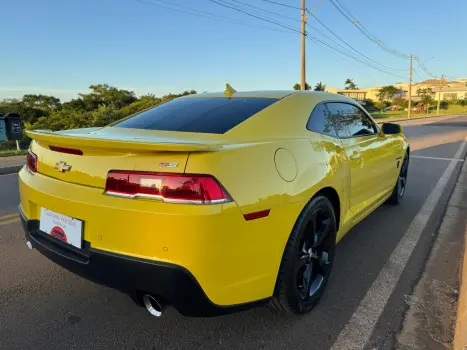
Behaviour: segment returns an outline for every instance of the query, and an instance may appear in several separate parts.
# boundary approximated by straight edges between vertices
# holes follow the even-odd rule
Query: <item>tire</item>
[[[406,191],[409,161],[409,156],[408,151],[404,156],[403,162],[397,179],[396,184],[390,197],[388,198],[387,203],[394,205],[398,205],[402,203],[403,198]]]
[[[279,271],[273,298],[271,302],[273,306],[280,310],[293,314],[304,314],[310,312],[320,299],[328,282],[333,262],[336,242],[336,217],[332,203],[326,197],[319,195],[311,200],[302,211],[293,229],[286,245]]]

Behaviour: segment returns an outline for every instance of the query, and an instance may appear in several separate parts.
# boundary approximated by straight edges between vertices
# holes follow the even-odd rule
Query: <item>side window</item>
[[[316,106],[312,112],[308,121],[307,126],[308,130],[327,135],[334,137],[338,136],[334,127],[332,118],[330,118],[330,114],[326,107],[324,103],[321,103]]]
[[[370,135],[377,132],[375,125],[361,109],[353,105],[344,103],[328,103],[327,107],[335,126],[338,136],[342,138]]]

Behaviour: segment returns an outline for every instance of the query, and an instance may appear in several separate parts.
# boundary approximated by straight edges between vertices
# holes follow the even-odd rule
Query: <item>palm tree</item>
[[[321,81],[317,83],[316,84],[314,87],[314,91],[325,91],[326,87],[325,83],[324,85]]]
[[[354,90],[358,89],[358,87],[353,81],[353,79],[348,78],[345,82],[345,89],[348,90]]]
[[[293,86],[294,91],[295,90],[301,90],[301,84],[297,83]],[[310,90],[311,88],[309,84],[307,82],[306,84],[305,90],[306,88],[306,90]]]

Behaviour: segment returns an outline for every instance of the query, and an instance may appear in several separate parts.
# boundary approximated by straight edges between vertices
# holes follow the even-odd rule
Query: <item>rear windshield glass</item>
[[[182,98],[165,103],[127,119],[115,125],[116,127],[141,129],[191,132],[204,133],[223,134],[246,120],[263,109],[269,106],[279,100],[274,98],[234,98],[230,99],[226,98]]]

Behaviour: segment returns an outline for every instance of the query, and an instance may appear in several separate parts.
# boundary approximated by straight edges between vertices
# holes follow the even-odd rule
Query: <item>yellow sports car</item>
[[[340,95],[305,91],[240,92],[226,90],[226,93],[208,93],[182,97],[129,117],[106,127],[55,132],[43,130],[27,132],[32,139],[26,165],[19,174],[20,208],[27,244],[61,266],[88,279],[125,292],[152,314],[160,317],[164,305],[173,305],[181,314],[191,316],[212,316],[244,309],[269,302],[287,312],[299,314],[309,312],[321,297],[330,275],[336,244],[352,227],[384,202],[399,203],[405,193],[409,154],[409,145],[398,124],[383,124],[380,128],[366,111],[353,100]]]

